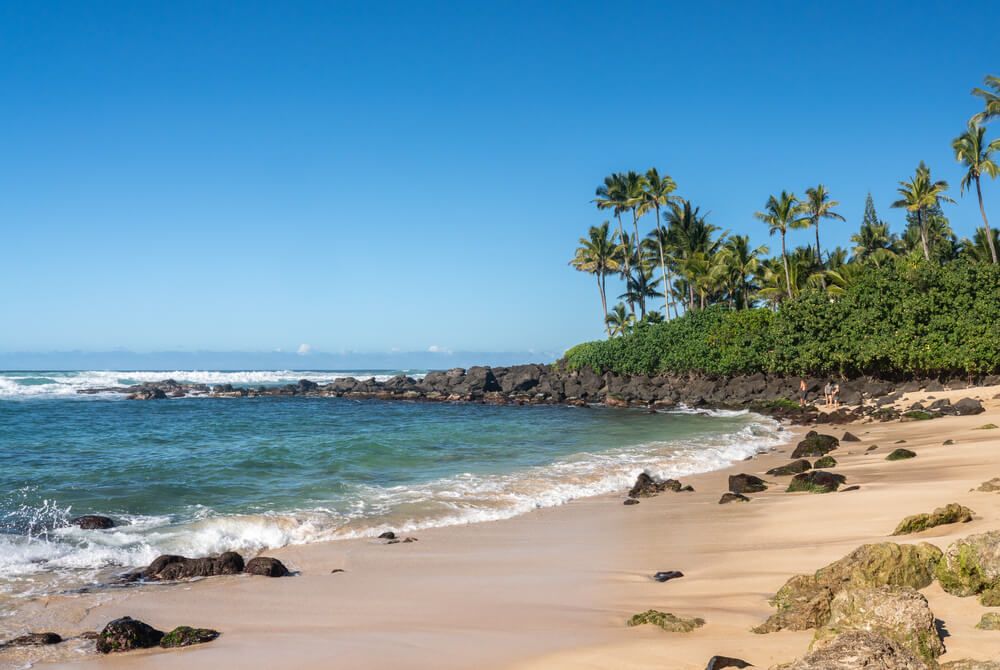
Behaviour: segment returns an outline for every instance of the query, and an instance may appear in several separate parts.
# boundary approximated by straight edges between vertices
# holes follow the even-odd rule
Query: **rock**
[[[733,667],[742,669],[743,668],[752,667],[752,665],[744,660],[736,658],[716,655],[711,658],[706,666],[706,670],[721,670]]]
[[[954,413],[961,416],[972,415],[976,415],[985,412],[985,408],[979,400],[972,398],[963,398],[952,405]]]
[[[682,572],[678,571],[661,571],[654,574],[653,577],[654,580],[661,583],[674,579],[679,578],[684,576]]]
[[[1000,613],[996,612],[988,612],[983,614],[980,621],[976,626],[976,628],[984,630],[996,630],[1000,629]]]
[[[838,636],[801,658],[790,663],[773,666],[773,670],[930,670],[928,665],[896,642],[875,633],[866,631],[852,631]]]
[[[814,468],[819,469],[831,468],[837,466],[837,461],[831,456],[827,455],[820,458],[816,460],[814,464]]]
[[[0,649],[16,647],[43,646],[57,644],[63,641],[60,635],[52,632],[45,632],[41,633],[31,633],[14,638],[4,643],[0,643]]]
[[[1000,491],[1000,477],[996,477],[983,483],[974,490],[984,492],[993,492]]]
[[[127,616],[109,622],[100,633],[96,642],[96,648],[98,652],[103,654],[155,647],[159,644],[165,634],[143,622]]]
[[[726,504],[734,502],[749,502],[749,498],[741,494],[729,492],[727,492],[720,497],[719,504]]]
[[[244,570],[245,573],[269,577],[280,577],[287,576],[291,573],[280,560],[268,557],[255,557],[246,563]]]
[[[643,472],[638,475],[636,482],[628,493],[629,498],[651,497],[668,490],[676,492],[681,490],[682,486],[680,481],[669,479],[659,481],[653,478],[650,474]]]
[[[730,475],[728,479],[729,491],[736,494],[761,492],[767,490],[767,484],[761,479],[753,475],[743,473],[735,475]]]
[[[1000,661],[981,661],[969,659],[961,659],[941,664],[939,667],[940,670],[1000,670]]]
[[[200,577],[239,574],[243,572],[245,566],[242,557],[236,552],[225,552],[216,557],[197,558],[193,559],[175,555],[164,555],[157,558],[145,569],[134,574],[129,577],[149,580],[170,581]]]
[[[982,603],[995,602],[1000,591],[1000,550],[1000,531],[991,531],[986,533],[971,535],[953,542],[944,553],[943,557],[936,567],[936,575],[943,589],[953,595],[965,597],[979,594]]]
[[[72,519],[70,522],[71,525],[75,525],[85,530],[100,529],[110,529],[116,526],[114,520],[108,517],[99,515],[84,515]]]
[[[818,457],[823,456],[839,447],[839,440],[832,436],[819,434],[815,431],[810,431],[806,436],[796,447],[791,456],[794,459],[806,457]]]
[[[902,444],[907,442],[907,440],[903,439],[899,439],[894,442],[894,444]]]
[[[341,568],[331,569],[331,574],[343,573],[347,571],[346,570]]]
[[[847,492],[856,491],[860,489],[860,485],[853,485],[839,490],[841,491],[839,492]]]
[[[850,432],[845,432],[841,440],[843,442],[858,442],[862,440]]]
[[[924,596],[909,587],[882,587],[850,589],[839,592],[831,601],[830,616],[826,624],[816,630],[813,647],[821,647],[823,641],[850,631],[869,631],[883,636],[895,642],[930,664],[945,651],[935,624],[935,619]]]
[[[921,409],[912,409],[903,413],[900,419],[902,421],[921,421],[934,419],[937,415],[931,412]]]
[[[989,423],[982,425],[975,429],[980,430],[991,430],[996,429],[999,427],[995,424],[991,423]]]
[[[946,439],[942,444],[942,445],[947,446],[954,445],[955,443],[953,439]]]
[[[200,628],[194,628],[186,626],[180,626],[162,636],[159,645],[164,648],[170,648],[183,647],[210,642],[219,637],[220,633],[212,629]]]
[[[776,476],[784,476],[798,474],[806,471],[812,468],[812,466],[808,460],[800,459],[791,462],[785,465],[776,467],[771,469],[766,472],[767,475]]]
[[[636,499],[632,498],[628,498],[622,503],[625,505],[635,505],[639,504],[640,501]]]
[[[673,614],[650,609],[645,612],[634,615],[627,621],[627,625],[631,627],[646,624],[656,625],[669,632],[689,632],[704,625],[704,619],[698,618],[686,618],[678,617]]]
[[[921,589],[930,584],[942,555],[941,550],[926,542],[910,545],[886,542],[862,545],[844,557],[822,568],[812,575],[799,575],[791,577],[770,602],[778,610],[767,621],[754,629],[755,633],[768,633],[784,629],[804,630],[824,625],[829,618],[832,599],[843,589],[885,586],[906,587]]]
[[[785,492],[799,492],[804,491],[812,493],[827,493],[836,491],[846,480],[846,476],[821,470],[813,470],[796,475],[789,484]]]
[[[865,453],[869,453],[878,449],[878,445],[877,444],[873,444],[866,449]]]
[[[378,539],[382,539],[391,540],[396,539],[396,534],[392,531],[388,531],[381,533],[378,537]]]
[[[894,461],[910,459],[916,457],[916,453],[910,450],[903,448],[897,448],[885,457],[889,461]]]
[[[972,510],[957,503],[950,503],[944,507],[938,508],[931,513],[923,513],[910,516],[901,521],[893,533],[894,536],[919,532],[926,529],[941,525],[959,523],[964,523],[972,521],[974,513]]]

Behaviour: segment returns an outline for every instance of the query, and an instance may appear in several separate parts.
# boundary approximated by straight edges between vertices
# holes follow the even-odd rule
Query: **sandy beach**
[[[1000,387],[981,388],[905,396],[897,405],[906,406],[923,397],[980,398],[988,410],[984,414],[922,421],[823,426],[819,431],[840,437],[849,429],[861,442],[844,442],[834,453],[840,472],[861,489],[822,495],[784,492],[788,477],[764,477],[774,484],[747,503],[718,505],[730,474],[744,472],[763,476],[767,469],[785,463],[804,428],[788,428],[788,443],[773,452],[722,470],[683,479],[696,489],[693,493],[666,493],[623,507],[624,494],[589,498],[504,521],[420,531],[417,542],[389,544],[376,540],[356,540],[286,547],[266,553],[282,560],[298,574],[291,578],[217,577],[191,583],[49,598],[33,603],[31,618],[66,636],[99,629],[110,620],[127,614],[166,631],[180,624],[215,628],[223,633],[215,642],[182,650],[137,652],[105,657],[80,652],[80,660],[43,663],[46,668],[389,668],[703,668],[713,654],[739,657],[763,668],[804,655],[813,631],[754,634],[749,631],[773,612],[767,600],[792,574],[811,573],[864,543],[886,541],[901,518],[957,501],[976,512],[972,523],[948,525],[893,540],[905,543],[928,541],[944,548],[956,538],[1000,528],[1000,495],[970,491],[1000,473],[1000,430],[980,430],[985,423],[1000,423]],[[985,610],[975,599],[949,596],[935,583],[922,591],[947,632],[945,660],[1000,658],[1000,634],[973,628]],[[689,633],[670,633],[651,626],[625,627],[627,617],[651,608],[706,620],[706,626]],[[884,458],[902,440],[918,457],[890,463]],[[661,570],[681,570],[685,577],[658,584],[650,575]],[[15,667],[18,659],[8,650],[0,662]]]

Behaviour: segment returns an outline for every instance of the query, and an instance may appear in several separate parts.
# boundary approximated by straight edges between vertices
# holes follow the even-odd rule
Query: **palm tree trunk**
[[[819,226],[819,218],[817,218],[815,224],[816,246],[817,258],[817,262],[821,267],[823,263],[820,247]]]
[[[993,264],[998,264],[998,258],[992,233],[985,211],[981,191],[980,182],[980,178],[976,177],[975,179],[980,209],[984,224],[986,238],[992,258]]]
[[[624,274],[626,278],[626,289],[627,287],[628,279],[631,275],[630,264],[631,249],[626,249],[624,257]],[[615,214],[618,224],[619,238],[619,243],[624,240],[623,226],[622,224],[620,212],[616,211]],[[633,302],[629,299],[628,304],[631,312],[634,316],[635,311]]]
[[[786,287],[788,298],[793,299],[790,277],[790,270],[787,257],[786,248],[785,232],[783,229],[781,233],[782,255],[785,275],[786,277]]]
[[[669,286],[667,283],[667,276],[664,249],[662,239],[662,232],[660,220],[660,208],[657,203],[656,208],[657,239],[661,269],[661,277],[664,287],[665,312],[667,319],[670,319],[670,295]]]
[[[922,247],[925,258],[925,260],[930,261],[928,238],[922,215],[922,208],[918,208],[917,211],[918,225],[920,233]]]
[[[605,281],[605,274],[601,272],[596,273],[604,318],[604,322],[609,339],[611,336],[610,327],[607,321],[608,314],[607,307]]]

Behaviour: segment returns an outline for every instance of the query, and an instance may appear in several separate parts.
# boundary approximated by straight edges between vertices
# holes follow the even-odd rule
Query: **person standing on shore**
[[[800,407],[805,407],[806,403],[807,386],[804,378],[800,378],[799,391],[799,403]]]
[[[832,380],[828,381],[824,387],[824,403],[826,407],[831,407],[833,400],[832,396],[833,390],[833,384]]]

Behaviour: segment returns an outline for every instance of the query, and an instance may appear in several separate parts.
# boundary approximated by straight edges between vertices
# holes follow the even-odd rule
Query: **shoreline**
[[[840,436],[848,428],[863,441],[840,444],[837,469],[861,490],[820,495],[782,493],[787,478],[764,477],[781,483],[744,504],[718,505],[729,473],[759,474],[788,460],[790,446],[720,470],[682,478],[695,487],[695,493],[667,493],[624,507],[621,495],[602,495],[500,521],[419,531],[417,543],[388,545],[367,539],[292,546],[267,552],[300,573],[292,578],[217,577],[192,583],[133,590],[96,606],[89,597],[51,597],[38,604],[82,630],[93,629],[124,613],[166,630],[180,624],[218,628],[224,634],[216,642],[187,650],[144,652],[39,667],[93,668],[116,667],[196,668],[225,666],[320,668],[335,658],[345,667],[494,667],[498,668],[653,667],[702,668],[714,653],[743,658],[762,668],[804,655],[813,632],[755,635],[748,632],[773,612],[766,601],[790,575],[816,570],[867,541],[884,539],[902,517],[957,501],[977,511],[977,520],[898,539],[902,542],[927,540],[944,547],[953,538],[1000,527],[1000,498],[967,490],[1000,473],[1000,458],[974,446],[998,440],[987,431],[969,432],[1000,415],[994,389],[978,388],[931,395],[953,398],[980,395],[988,414],[944,418],[928,422],[853,424],[820,431]],[[936,584],[924,590],[936,615],[950,625],[946,660],[1000,654],[988,633],[970,630],[982,607],[944,594]],[[707,619],[706,627],[687,634],[671,634],[651,627],[625,628],[624,619],[650,607]],[[898,463],[885,462],[889,438],[906,439],[919,458]],[[661,585],[649,578],[659,570],[682,570],[686,576]],[[946,432],[959,443],[943,448]],[[874,441],[882,444],[875,453],[863,453]]]

